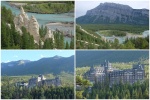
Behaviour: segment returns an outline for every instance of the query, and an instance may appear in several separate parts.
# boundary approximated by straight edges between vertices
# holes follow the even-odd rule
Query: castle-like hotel
[[[137,65],[133,65],[132,69],[119,70],[114,68],[112,68],[111,63],[108,62],[110,61],[105,61],[104,65],[103,63],[101,67],[100,66],[98,67],[91,67],[89,71],[85,73],[85,77],[93,83],[95,83],[95,81],[100,82],[109,81],[110,87],[113,84],[117,84],[122,81],[122,83],[128,83],[132,84],[138,81],[138,79],[141,83],[144,79],[145,74],[144,65],[139,64]]]
[[[16,86],[25,86],[31,88],[29,87],[40,86],[44,85],[49,86],[53,86],[51,85],[56,86],[61,86],[61,81],[59,77],[55,77],[55,79],[47,79],[44,77],[45,76],[40,74],[37,78],[35,77],[31,77],[33,78],[29,79],[28,83],[24,82],[18,82],[17,81]]]

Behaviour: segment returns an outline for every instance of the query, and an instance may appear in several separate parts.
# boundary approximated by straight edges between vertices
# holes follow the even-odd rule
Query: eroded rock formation
[[[23,25],[26,29],[28,33],[29,31],[30,35],[32,35],[34,39],[34,43],[39,44],[39,41],[41,41],[42,45],[44,45],[43,41],[40,39],[39,30],[39,25],[36,18],[32,15],[31,18],[28,18],[28,16],[24,11],[23,7],[21,6],[20,10],[21,12],[19,15],[14,18],[14,22],[16,30],[20,33],[21,36],[22,34],[21,28]],[[51,38],[53,38],[53,42],[54,40],[54,36],[52,31],[48,29],[47,32],[47,34],[46,34],[44,39]]]
[[[49,39],[47,38],[52,38],[54,43],[54,38],[53,31],[51,29],[47,28],[47,32],[44,38],[44,40]]]

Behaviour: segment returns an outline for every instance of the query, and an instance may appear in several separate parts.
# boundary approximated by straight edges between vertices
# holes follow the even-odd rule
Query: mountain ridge
[[[148,25],[149,19],[149,10],[144,8],[142,9],[134,9],[131,7],[130,6],[116,3],[111,3],[105,2],[107,3],[101,3],[96,7],[90,10],[88,10],[84,16],[79,17],[76,19],[77,23],[82,24],[109,24],[113,23],[112,24],[116,23],[129,24],[144,25]]]
[[[122,62],[120,63],[124,62],[127,63],[125,62],[139,61],[140,58],[150,58],[148,57],[149,53],[148,51],[83,51],[85,52],[81,51],[77,51],[79,52],[76,52],[76,66],[78,67],[82,67],[89,66],[98,65],[102,63],[106,60],[110,61],[111,63],[116,62]]]
[[[50,73],[57,74],[61,73],[62,71],[69,72],[73,72],[74,70],[74,54],[73,56],[67,57],[63,57],[55,59],[54,57],[42,58],[36,61],[31,61],[26,63],[20,64],[18,64],[18,61],[14,61],[7,63],[1,63],[2,68],[1,71],[2,75],[9,75],[7,76],[19,75],[36,74],[46,74]],[[12,62],[12,66],[8,66],[11,64]],[[21,61],[23,61],[22,59]]]

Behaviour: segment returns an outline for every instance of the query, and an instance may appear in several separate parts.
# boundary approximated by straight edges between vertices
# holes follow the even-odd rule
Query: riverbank
[[[51,26],[56,25],[67,27],[74,27],[74,23],[72,22],[48,22],[50,23],[46,24],[46,26],[50,26],[53,25]]]
[[[45,25],[52,30],[58,31],[58,32],[62,33],[65,37],[72,38],[74,37],[74,23],[69,22],[71,23],[67,22],[51,22]]]
[[[116,31],[116,33],[114,33],[115,31],[114,30],[112,31],[112,30],[101,30],[101,31],[97,31],[96,33],[102,36],[105,36],[105,37],[114,37],[115,35],[116,37],[124,37],[125,35],[126,37],[143,37],[143,33],[137,34],[136,33],[125,32],[125,31]],[[114,31],[114,32],[113,31]]]
[[[109,36],[108,36],[103,33],[100,32],[102,31],[97,31],[94,33],[96,33],[106,40],[114,42],[115,39],[118,39],[120,44],[122,44],[126,39],[135,38],[146,38],[144,37],[148,36],[149,31],[147,30],[145,31],[141,34],[135,34],[127,32],[125,32],[125,36],[116,36],[112,34]],[[145,33],[146,32],[148,33]]]
[[[74,2],[73,4],[70,0],[70,4],[69,2],[64,2],[60,3],[52,1],[54,2],[50,3],[52,2],[47,2],[41,1],[41,3],[31,2],[33,3],[29,2],[31,3],[17,2],[9,1],[11,2],[8,2],[11,6],[19,9],[21,5],[22,7],[23,5],[23,7],[26,13],[27,12],[42,14],[55,14],[70,13],[74,13]]]

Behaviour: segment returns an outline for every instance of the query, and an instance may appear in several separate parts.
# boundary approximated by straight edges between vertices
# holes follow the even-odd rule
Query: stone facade
[[[28,83],[24,82],[18,82],[17,81],[16,86],[22,87],[21,86],[27,87],[28,85]]]
[[[33,87],[37,85],[39,86],[43,85],[52,86],[52,85],[55,86],[61,86],[61,81],[59,77],[57,77],[54,79],[47,79],[43,76],[45,75],[39,75],[37,78],[33,77],[29,80],[28,85],[28,87]]]
[[[100,67],[101,66],[94,68],[95,67],[91,67],[89,71],[86,74],[85,72],[85,77],[93,83],[96,81],[99,82],[109,81],[110,86],[111,85],[114,84],[118,84],[121,80],[123,83],[127,83],[127,82],[131,84],[132,84],[138,81],[139,79],[139,81],[143,81],[144,79],[145,74],[144,65],[139,64],[137,65],[133,65],[132,69],[119,70],[117,69],[112,68],[111,63],[107,62],[106,62]]]
[[[49,86],[61,86],[61,79],[59,77],[55,77],[55,79],[47,79],[44,77],[45,76],[40,74],[37,78],[35,77],[31,77],[33,78],[29,79],[28,83],[24,82],[18,82],[17,81],[16,86],[22,87],[26,87],[30,88],[36,86],[40,86],[44,85]]]

